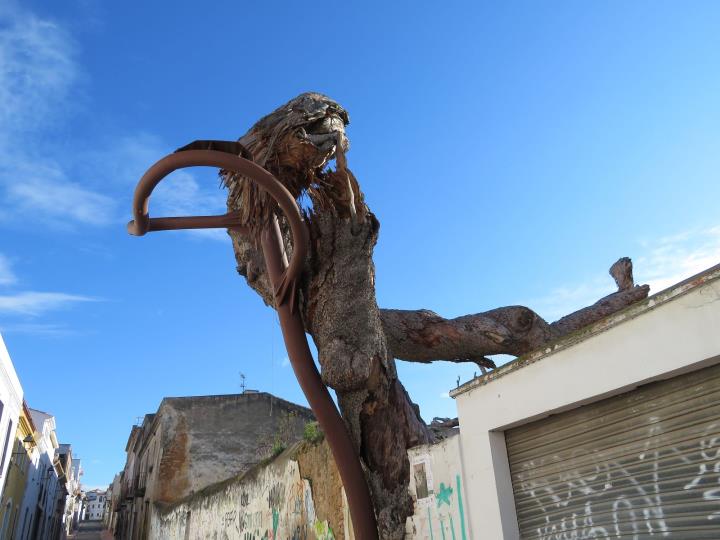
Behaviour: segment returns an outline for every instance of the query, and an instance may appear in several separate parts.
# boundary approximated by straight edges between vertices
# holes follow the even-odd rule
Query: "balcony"
[[[134,492],[135,497],[141,498],[145,496],[146,488],[147,473],[143,472],[138,474],[135,484],[136,486]]]

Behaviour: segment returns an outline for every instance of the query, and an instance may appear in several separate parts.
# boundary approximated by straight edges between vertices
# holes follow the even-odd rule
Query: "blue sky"
[[[198,138],[235,139],[258,118],[304,90],[324,92],[344,105],[351,113],[349,162],[382,226],[376,253],[378,302],[385,308],[429,308],[449,317],[522,302],[552,320],[613,291],[607,269],[619,256],[633,256],[637,278],[657,290],[720,261],[720,103],[720,5],[713,2],[491,2],[314,4],[215,2],[201,6],[196,2],[113,3],[88,0],[49,2],[0,0],[0,327],[31,406],[56,414],[59,435],[84,460],[86,485],[106,485],[124,464],[124,444],[136,417],[155,410],[163,396],[239,392],[239,372],[246,373],[248,386],[304,403],[287,361],[274,313],[237,277],[231,246],[224,233],[163,233],[136,239],[125,234],[134,184],[148,166],[174,148]],[[426,418],[456,415],[446,391],[473,375],[473,367],[442,363],[415,366],[400,362],[401,377]],[[176,173],[152,202],[155,215],[223,211],[223,195],[212,170]]]

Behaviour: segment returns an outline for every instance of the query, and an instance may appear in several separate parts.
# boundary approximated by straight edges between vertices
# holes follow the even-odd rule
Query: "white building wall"
[[[29,536],[33,521],[35,517],[36,507],[39,496],[41,483],[40,464],[40,450],[36,447],[31,450],[29,457],[29,461],[28,476],[24,495],[18,519],[16,533],[18,540],[26,540]]]
[[[92,491],[87,493],[86,514],[86,519],[91,520],[102,520],[106,503],[106,493],[103,491]]]
[[[0,416],[0,495],[2,494],[12,452],[14,438],[22,405],[23,391],[6,347],[0,334],[0,402],[2,402],[2,412]]]
[[[408,519],[406,526],[406,539],[434,540],[442,538],[464,540],[471,538],[466,513],[466,496],[460,457],[460,435],[456,435],[433,445],[422,445],[408,450],[410,466],[410,491],[414,501],[414,515]]]
[[[479,378],[450,393],[456,398],[461,429],[461,440],[469,520],[474,540],[517,540],[519,536],[503,430],[628,391],[638,386],[720,362],[720,265],[591,327],[580,335],[572,336],[549,349],[522,359],[511,366],[499,368],[486,384]]]
[[[54,515],[54,506],[59,486],[57,474],[53,466],[54,455],[58,445],[55,433],[55,419],[52,415],[30,408],[31,415],[37,431],[36,436],[37,446],[31,456],[31,464],[21,513],[22,519],[20,523],[21,530],[20,535],[21,540],[31,538],[32,532],[36,529],[40,539],[50,534]],[[27,509],[28,520],[25,524],[25,516]]]

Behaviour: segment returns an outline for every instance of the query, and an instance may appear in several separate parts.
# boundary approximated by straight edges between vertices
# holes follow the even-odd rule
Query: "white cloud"
[[[29,222],[44,221],[66,226],[75,223],[94,225],[106,224],[114,220],[114,201],[109,197],[89,190],[77,183],[69,181],[60,167],[55,164],[47,162],[33,165],[17,164],[13,175],[14,179],[6,184],[6,194],[8,202],[16,213]]]
[[[65,336],[77,333],[64,325],[40,323],[0,323],[0,331],[4,334],[10,334],[10,333],[31,335],[49,337]]]
[[[78,105],[82,72],[76,60],[77,47],[71,35],[58,22],[35,15],[17,3],[0,0],[0,145],[0,221],[9,222],[29,219],[58,228],[69,228],[77,224],[95,226],[128,222],[133,185],[151,164],[174,149],[152,134],[142,133],[127,137],[110,136],[104,141],[74,141],[83,155],[66,154],[47,132],[68,109]],[[224,196],[215,174],[209,179],[197,170],[176,172],[158,187],[151,206],[152,215],[197,215],[225,213]],[[188,231],[196,237],[228,240],[224,230]],[[120,208],[117,201],[125,201],[126,207]]]
[[[219,181],[215,180],[215,189],[212,191],[206,187],[201,188],[194,175],[186,170],[181,170],[174,173],[157,186],[153,194],[153,198],[156,202],[156,215],[207,215],[221,213],[225,213],[224,194],[217,186]]]
[[[710,228],[687,231],[646,244],[647,252],[636,259],[635,272],[638,282],[648,283],[651,288],[651,293],[655,293],[692,276],[708,268],[720,263],[720,225]]]
[[[42,131],[77,101],[78,92],[76,86],[79,70],[74,59],[75,47],[74,42],[63,28],[51,20],[41,18],[13,4],[9,9],[0,10],[0,120],[0,187],[4,188],[2,205],[4,218],[12,217],[67,226],[74,222],[97,225],[107,222],[113,204],[112,199],[69,179],[65,170],[48,156],[53,151],[52,144],[43,142]]]
[[[708,228],[692,230],[650,241],[640,242],[637,254],[633,259],[634,281],[639,284],[649,284],[651,295],[720,263],[720,225]],[[530,301],[526,304],[548,320],[555,320],[576,310],[592,304],[604,296],[615,291],[614,283],[608,274],[594,276],[583,283],[553,289],[547,296]]]
[[[548,320],[554,320],[595,302],[602,297],[613,292],[614,288],[612,279],[609,275],[605,278],[595,277],[586,283],[576,284],[569,286],[555,288],[546,296],[529,302],[528,306],[539,313],[542,317]]]
[[[122,209],[126,220],[130,214],[129,204],[133,187],[148,168],[158,160],[174,150],[155,135],[147,133],[139,133],[134,136],[125,136],[103,149],[87,155],[85,167],[90,167],[82,173],[90,179],[100,174],[106,185],[109,181],[115,189],[121,189],[126,196],[129,206]],[[150,213],[152,217],[169,216],[185,216],[222,214],[226,212],[225,193],[221,188],[216,168],[194,168],[176,171],[163,180],[155,189],[152,195],[150,205]],[[186,230],[185,232],[196,237],[227,241],[228,237],[224,229]]]
[[[280,365],[283,367],[288,367],[290,366],[290,362],[289,357],[286,356],[281,360]]]
[[[46,292],[26,291],[5,295],[0,295],[0,314],[36,316],[49,311],[64,308],[71,304],[82,302],[96,301],[97,299],[85,296],[54,292]]]
[[[0,138],[38,128],[44,125],[64,107],[70,91],[78,76],[78,70],[73,58],[75,47],[67,33],[53,21],[42,19],[14,5],[0,13],[0,107]]]
[[[17,282],[17,278],[13,271],[12,272],[11,264],[8,258],[2,254],[0,254],[0,285],[11,285]]]

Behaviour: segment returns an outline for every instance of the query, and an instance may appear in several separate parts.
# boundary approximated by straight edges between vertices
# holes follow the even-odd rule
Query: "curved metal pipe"
[[[292,258],[279,283],[275,284],[275,296],[283,302],[289,298],[294,309],[296,283],[302,271],[309,244],[309,235],[292,195],[273,175],[251,161],[226,152],[210,150],[190,150],[173,153],[163,158],[150,167],[143,176],[136,187],[133,200],[133,220],[127,224],[128,232],[133,235],[141,236],[152,230],[153,224],[159,223],[150,219],[148,210],[149,200],[153,190],[162,179],[175,170],[193,166],[213,166],[236,171],[257,183],[273,197],[288,219],[294,241],[294,249]],[[197,223],[198,217],[191,218],[196,221],[192,228],[234,228],[234,223],[238,223],[236,214],[230,213],[222,216],[207,216],[208,224],[204,227]],[[164,230],[168,230],[169,220],[178,218],[156,218],[164,220]],[[183,228],[177,221],[175,229]],[[210,217],[215,219],[214,224],[209,222]]]
[[[148,207],[152,191],[162,179],[177,169],[193,166],[213,166],[235,171],[256,182],[271,195],[283,211],[289,223],[293,239],[293,253],[290,262],[286,267],[282,240],[277,219],[273,218],[262,234],[261,242],[268,272],[275,294],[276,307],[290,361],[299,383],[326,437],[345,488],[355,536],[362,540],[374,540],[378,538],[376,520],[368,488],[361,465],[345,425],[316,367],[309,348],[303,322],[296,308],[296,285],[302,271],[309,244],[309,235],[295,200],[287,189],[271,174],[251,161],[226,152],[210,150],[188,150],[169,155],[155,163],[141,178],[135,190],[133,202],[133,220],[128,225],[129,234],[141,236],[150,231],[192,228],[233,228],[247,234],[247,229],[241,228],[237,213],[214,216],[150,218]]]

